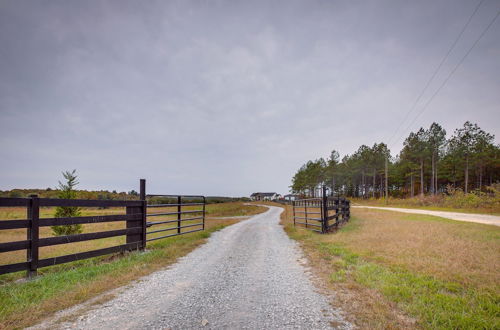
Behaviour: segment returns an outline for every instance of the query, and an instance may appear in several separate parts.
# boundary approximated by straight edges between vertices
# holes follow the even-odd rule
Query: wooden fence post
[[[339,218],[341,214],[341,205],[340,196],[337,196],[337,200],[336,198],[335,203],[336,208],[335,209],[336,214],[335,215],[335,226],[338,230]]]
[[[31,199],[30,204],[28,208],[28,216],[29,226],[27,232],[27,239],[29,242],[29,246],[27,250],[27,260],[29,264],[27,272],[27,277],[32,278],[36,276],[37,272],[39,256],[39,245],[38,247],[39,239],[39,199],[37,195],[30,195]]]
[[[181,207],[182,200],[181,196],[178,196],[177,199],[177,227],[177,233],[180,234],[181,232],[181,210],[182,212]]]
[[[205,230],[205,225],[206,209],[206,198],[207,197],[203,196],[203,208],[202,212],[203,220],[203,224],[202,229]]]
[[[137,243],[137,249],[141,249],[144,244],[144,238],[143,240],[144,234],[144,203],[140,206],[126,206],[126,215],[141,215],[141,219],[127,220],[126,223],[126,229],[139,227],[142,228],[141,233],[126,233],[126,243]],[[143,193],[146,192],[142,189],[143,187],[143,183],[141,179],[141,189],[140,198],[145,197]],[[134,249],[130,246],[128,249],[130,251]],[[144,189],[145,187],[145,180],[144,182]]]
[[[324,184],[322,187],[322,233],[326,233],[328,228],[328,207],[327,202],[326,187]]]
[[[307,230],[308,226],[308,219],[307,206],[307,202],[309,201],[305,200],[304,203],[304,211],[305,217],[304,215],[305,219],[305,227]]]
[[[346,221],[349,221],[350,219],[350,201],[346,199],[346,205],[345,203],[346,209],[346,217],[347,215]]]
[[[142,202],[142,228],[141,239],[142,243],[141,246],[141,250],[144,250],[146,247],[146,239],[147,217],[147,211],[146,190],[146,180],[144,179],[140,179],[140,198]]]

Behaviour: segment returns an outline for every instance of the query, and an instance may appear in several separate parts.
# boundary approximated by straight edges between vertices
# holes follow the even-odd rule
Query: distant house
[[[284,199],[288,201],[294,201],[300,199],[300,196],[298,195],[292,194],[288,194],[284,196]]]
[[[250,197],[252,199],[250,200],[256,201],[275,200],[277,199],[279,195],[277,193],[273,192],[258,192],[256,193],[252,193]]]

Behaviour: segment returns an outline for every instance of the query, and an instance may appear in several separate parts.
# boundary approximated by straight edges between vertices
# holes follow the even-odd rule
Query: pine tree
[[[65,184],[59,181],[59,190],[58,197],[62,199],[76,199],[76,195],[75,186],[79,183],[77,180],[76,170],[70,171],[66,171],[62,173],[65,180],[66,180]],[[61,236],[68,235],[77,234],[82,232],[82,228],[81,224],[76,224],[74,225],[70,225],[52,226],[51,228],[55,236]],[[56,218],[77,217],[81,215],[80,207],[67,207],[57,207],[54,217]]]
[[[439,189],[438,184],[437,176],[438,170],[437,163],[441,151],[446,142],[446,131],[438,124],[434,122],[426,132],[427,138],[427,146],[431,155],[431,164],[432,170],[431,174],[430,191],[432,194],[436,194]]]

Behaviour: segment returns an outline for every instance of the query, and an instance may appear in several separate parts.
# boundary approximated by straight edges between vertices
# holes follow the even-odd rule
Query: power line
[[[434,71],[410,109],[405,115],[403,120],[400,123],[397,128],[388,140],[388,145],[392,141],[403,124],[408,118],[410,114],[415,108],[427,89],[430,85],[453,50],[462,36],[465,31],[481,5],[485,0],[481,0],[477,5],[458,35],[439,64]]]
[[[420,116],[424,112],[428,106],[433,100],[434,98],[446,84],[454,73],[455,73],[458,68],[464,61],[478,43],[494,23],[500,15],[500,11],[498,11],[496,15],[482,32],[469,49],[453,69],[435,92],[429,99],[421,110],[404,131],[396,141],[396,142],[400,141],[403,136],[404,132],[406,132],[410,129],[413,124]]]

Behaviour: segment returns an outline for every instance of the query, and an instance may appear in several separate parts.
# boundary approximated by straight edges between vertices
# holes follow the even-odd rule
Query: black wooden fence
[[[323,192],[322,197],[296,200],[292,202],[293,208],[293,216],[294,224],[320,233],[326,233],[336,229],[350,219],[350,201],[343,197],[339,197],[327,196],[325,187],[323,187]]]
[[[0,275],[8,273],[26,270],[28,277],[36,275],[39,268],[120,252],[145,249],[147,240],[148,241],[204,230],[205,216],[205,196],[164,195],[146,195],[146,181],[141,178],[140,185],[140,200],[96,200],[39,198],[35,195],[25,198],[0,198],[0,207],[26,207],[26,219],[20,220],[0,220],[0,230],[26,229],[26,240],[0,243],[0,253],[22,250],[26,250],[26,261],[18,263],[0,265]],[[125,244],[83,252],[49,258],[39,259],[40,248],[50,246],[113,237],[126,236]],[[77,224],[89,224],[126,221],[126,228],[114,230],[61,236],[40,238],[39,232],[40,227],[72,225]],[[97,207],[101,208],[116,207],[125,207],[125,214],[119,214],[96,216],[87,216],[64,218],[40,218],[40,207],[58,207]],[[165,196],[176,201],[175,203],[154,204],[153,196]],[[149,216],[175,216],[176,220],[168,220],[153,222],[146,222]],[[148,213],[148,208],[175,207],[175,212]],[[148,239],[148,235],[152,235],[161,231],[176,231],[172,234]],[[148,232],[147,227],[166,223],[168,228]],[[183,202],[186,197],[192,200],[198,198],[199,202]],[[181,225],[186,221],[198,221],[193,224]],[[200,206],[200,210],[191,210],[194,205]],[[183,217],[184,213],[190,216],[187,218]],[[170,223],[178,225],[173,227],[169,225]],[[182,230],[189,227],[191,230]]]

